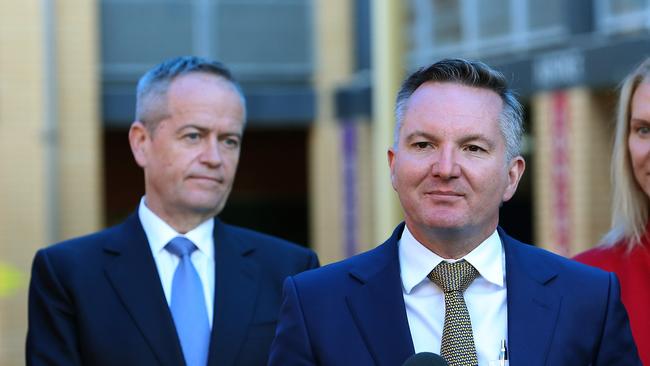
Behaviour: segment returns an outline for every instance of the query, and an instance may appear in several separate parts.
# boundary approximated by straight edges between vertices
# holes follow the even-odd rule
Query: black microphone
[[[448,366],[448,363],[439,355],[429,352],[420,352],[422,353],[417,353],[408,358],[403,364],[402,366]]]

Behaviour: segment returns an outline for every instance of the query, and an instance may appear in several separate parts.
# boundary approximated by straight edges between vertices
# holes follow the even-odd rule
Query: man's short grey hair
[[[231,84],[240,96],[245,110],[245,98],[240,86],[233,77],[229,69],[223,64],[217,61],[210,60],[194,56],[182,56],[166,60],[155,66],[144,74],[139,80],[137,85],[136,104],[136,113],[135,118],[142,123],[151,131],[155,130],[158,123],[167,116],[167,111],[166,98],[169,86],[174,79],[180,76],[192,73],[205,73],[214,75],[222,78]]]
[[[444,59],[429,66],[421,68],[409,75],[402,85],[397,95],[395,111],[396,123],[394,134],[394,149],[398,149],[399,136],[409,99],[416,89],[426,82],[442,82],[457,83],[463,85],[491,90],[498,94],[503,102],[503,109],[501,113],[499,124],[506,146],[506,157],[508,161],[520,154],[523,131],[523,108],[507,85],[507,81],[503,74],[491,68],[482,62],[459,59]]]

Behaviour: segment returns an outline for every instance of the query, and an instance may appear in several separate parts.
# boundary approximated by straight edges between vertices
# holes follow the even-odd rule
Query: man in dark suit
[[[129,139],[134,158],[145,172],[145,193],[136,212],[119,225],[87,236],[66,241],[38,251],[34,259],[29,295],[29,328],[27,337],[26,358],[28,365],[265,365],[273,336],[280,304],[281,284],[286,277],[319,266],[314,252],[277,238],[223,223],[216,216],[225,205],[235,177],[245,121],[244,97],[230,73],[222,64],[194,57],[181,57],[163,62],[145,74],[138,83],[136,120],[130,128]]]
[[[386,242],[374,249],[344,261],[288,278],[284,285],[284,298],[275,339],[271,349],[270,365],[400,365],[412,354],[422,352],[440,353],[450,365],[498,365],[507,359],[511,366],[640,365],[615,276],[574,262],[515,240],[498,227],[499,206],[513,196],[526,165],[519,152],[522,133],[522,109],[508,88],[504,76],[482,63],[453,59],[438,62],[411,74],[402,85],[397,98],[395,140],[388,153],[392,184],[400,199],[405,218]]]

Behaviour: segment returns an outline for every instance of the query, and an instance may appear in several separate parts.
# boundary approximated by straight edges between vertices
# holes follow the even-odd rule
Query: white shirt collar
[[[414,238],[406,225],[398,244],[401,277],[403,286],[406,293],[410,294],[414,287],[424,281],[428,281],[427,276],[435,266],[445,259],[432,252]],[[491,235],[476,248],[459,260],[464,259],[475,267],[483,278],[489,282],[502,287],[504,286],[504,260],[502,243],[496,229]],[[451,259],[446,261],[454,262]]]
[[[178,236],[185,237],[194,243],[200,251],[210,258],[214,259],[213,231],[214,225],[214,218],[206,220],[190,231],[185,234],[180,234],[169,225],[146,206],[145,197],[142,197],[138,210],[138,215],[148,240],[153,253],[158,253],[164,250],[165,245],[169,243],[174,238]]]

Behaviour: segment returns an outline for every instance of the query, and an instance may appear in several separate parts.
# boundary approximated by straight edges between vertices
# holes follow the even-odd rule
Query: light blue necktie
[[[206,308],[202,284],[199,276],[190,259],[191,255],[197,248],[191,241],[183,237],[175,237],[164,248],[181,259],[173,276],[171,302],[171,311],[187,366],[206,366],[210,337],[210,328]]]

